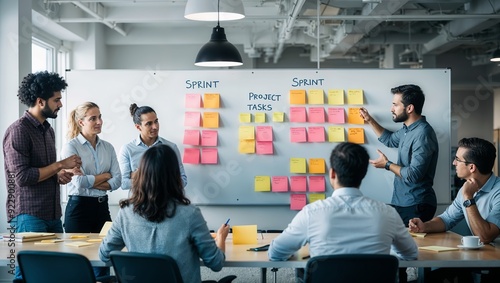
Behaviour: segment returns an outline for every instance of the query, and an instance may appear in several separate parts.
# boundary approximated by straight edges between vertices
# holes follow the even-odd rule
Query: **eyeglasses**
[[[455,155],[454,161],[459,162],[466,164],[470,164],[473,162],[469,162],[465,160],[461,160],[456,156]]]

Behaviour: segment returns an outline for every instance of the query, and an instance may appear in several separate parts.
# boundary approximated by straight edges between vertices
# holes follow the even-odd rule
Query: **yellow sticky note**
[[[239,129],[239,140],[253,140],[255,139],[254,126],[240,126]]]
[[[306,91],[304,90],[291,90],[289,91],[290,99],[290,104],[306,104]]]
[[[358,124],[363,125],[364,123],[364,119],[361,117],[360,112],[359,113],[360,108],[349,108],[348,111],[348,123],[351,124]]]
[[[348,131],[348,142],[356,143],[359,144],[363,144],[365,143],[364,138],[364,129],[362,128],[349,128]]]
[[[306,159],[304,158],[290,158],[290,172],[293,173],[306,173]]]
[[[236,245],[244,245],[257,244],[257,225],[241,225],[237,226],[232,226],[233,240],[233,244]]]
[[[265,123],[266,121],[266,117],[265,113],[261,112],[253,114],[255,115],[255,123]]]
[[[206,128],[219,128],[219,113],[217,112],[204,112],[203,115],[203,127]]]
[[[323,90],[321,89],[310,89],[308,92],[308,103],[311,104],[324,104],[324,99]]]
[[[254,181],[254,187],[255,191],[261,191],[259,192],[267,191],[271,191],[270,178],[270,176],[255,176]]]
[[[325,160],[322,158],[310,158],[309,161],[309,173],[325,174]]]
[[[331,105],[344,105],[344,90],[342,89],[331,89],[329,90],[328,91],[328,104]]]
[[[204,108],[219,108],[220,106],[220,95],[217,93],[205,93],[204,96]]]
[[[240,113],[239,116],[239,122],[242,123],[250,123],[251,121],[251,114],[249,113]]]
[[[324,200],[325,198],[325,194],[311,194],[307,195],[309,196],[309,203],[312,203],[318,200]]]
[[[344,142],[345,140],[345,132],[343,127],[333,126],[329,126],[328,129],[328,141],[331,142]]]
[[[361,89],[349,89],[348,92],[347,98],[348,104],[357,105],[361,105],[364,103],[363,100],[363,90]]]
[[[86,235],[72,235],[71,234],[70,239],[84,239],[89,237]]]
[[[239,153],[247,153],[247,154],[251,153],[255,153],[255,140],[240,140],[238,150],[239,148]]]
[[[273,119],[272,117],[273,122],[283,122],[284,120],[284,112],[273,112]]]

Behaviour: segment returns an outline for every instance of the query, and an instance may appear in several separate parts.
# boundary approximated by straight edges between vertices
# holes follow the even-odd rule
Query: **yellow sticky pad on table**
[[[103,239],[101,238],[95,238],[91,239],[88,239],[87,242],[102,242]]]
[[[233,244],[235,245],[242,244],[240,245],[249,244],[257,244],[257,225],[242,225],[238,226],[232,226],[233,240]]]
[[[86,235],[72,235],[71,234],[70,239],[85,239],[89,237]]]

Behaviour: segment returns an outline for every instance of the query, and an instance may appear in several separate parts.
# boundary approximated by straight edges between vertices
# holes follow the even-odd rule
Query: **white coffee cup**
[[[461,241],[463,246],[466,247],[477,247],[483,245],[483,244],[480,240],[478,236],[466,236],[461,239]]]

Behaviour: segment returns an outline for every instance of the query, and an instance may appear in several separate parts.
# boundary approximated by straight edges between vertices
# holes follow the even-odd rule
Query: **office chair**
[[[71,253],[40,251],[20,251],[17,256],[21,272],[23,279],[17,282],[34,283],[94,283],[97,281],[104,282],[108,282],[114,278],[109,276],[102,277],[96,279],[91,265],[88,259],[82,255]]]
[[[307,262],[305,270],[304,282],[309,283],[321,283],[325,282],[332,283],[348,283],[357,282],[383,283],[396,282],[399,261],[395,256],[378,254],[343,254],[341,255],[330,255],[313,257]]]
[[[171,257],[167,255],[153,254],[131,252],[111,251],[110,257],[118,282],[125,283],[131,283],[136,282],[140,283],[147,282],[158,282],[183,283],[179,268],[175,260]],[[229,275],[218,281],[203,281],[203,283],[229,283],[237,277],[233,275]]]

